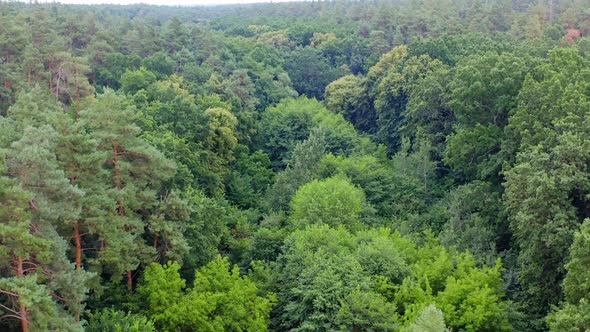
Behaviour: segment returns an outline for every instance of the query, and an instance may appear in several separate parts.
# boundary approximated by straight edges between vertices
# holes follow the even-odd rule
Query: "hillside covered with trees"
[[[590,37],[590,4],[587,0],[339,0],[204,7],[98,6],[0,2],[0,331],[397,331],[551,331],[582,332],[590,330]]]

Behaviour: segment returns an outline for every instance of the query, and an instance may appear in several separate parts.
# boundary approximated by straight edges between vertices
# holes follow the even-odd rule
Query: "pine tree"
[[[132,290],[133,280],[132,270],[136,270],[140,263],[154,260],[158,244],[165,245],[167,254],[179,257],[188,249],[182,235],[180,222],[168,223],[168,217],[175,219],[165,208],[179,206],[171,203],[171,197],[159,191],[162,183],[174,174],[174,164],[168,160],[158,151],[140,138],[140,129],[135,124],[135,109],[129,106],[124,98],[116,94],[111,90],[107,90],[104,94],[99,96],[93,105],[80,113],[81,120],[97,144],[97,156],[101,161],[101,168],[92,179],[87,179],[91,193],[95,198],[94,207],[85,214],[86,221],[96,228],[98,247],[96,262],[115,278],[127,271],[127,287]],[[153,238],[153,245],[149,245],[145,240],[145,236]],[[175,238],[163,239],[163,235]],[[154,233],[145,234],[146,229]]]
[[[20,202],[20,209],[27,209],[31,219],[21,218],[16,220],[20,229],[21,238],[28,232],[32,237],[27,239],[32,245],[8,245],[9,248],[22,248],[13,252],[15,274],[12,279],[3,280],[4,287],[12,287],[12,292],[16,294],[23,291],[23,299],[20,303],[18,316],[22,318],[22,329],[26,332],[29,324],[37,330],[57,329],[74,330],[80,327],[75,321],[83,308],[88,278],[92,276],[82,271],[75,271],[66,254],[66,243],[57,230],[78,215],[79,209],[76,205],[68,203],[78,201],[77,197],[83,194],[80,190],[70,185],[63,173],[58,167],[54,151],[57,134],[50,126],[36,127],[27,126],[19,140],[11,144],[11,148],[6,153],[6,174],[14,178],[19,190],[28,195],[28,203]],[[26,299],[30,295],[35,297]]]

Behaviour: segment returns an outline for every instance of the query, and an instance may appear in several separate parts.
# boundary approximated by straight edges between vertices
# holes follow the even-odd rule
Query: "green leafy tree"
[[[112,309],[105,309],[101,311],[90,315],[88,326],[85,326],[85,331],[92,332],[154,332],[155,330],[153,323],[145,317],[137,314],[126,313]]]
[[[176,263],[169,263],[165,265],[151,264],[145,271],[142,284],[138,288],[138,294],[144,298],[148,299],[148,312],[154,320],[156,327],[163,331],[193,330],[212,331],[242,331],[247,330],[266,331],[271,307],[271,303],[268,299],[257,296],[257,286],[246,277],[241,277],[237,267],[231,268],[227,259],[217,258],[196,272],[193,288],[185,290],[185,282],[178,273],[180,266]]]
[[[463,179],[468,180],[478,179],[498,182],[498,174],[506,157],[501,154],[501,146],[504,139],[504,128],[508,123],[509,114],[516,106],[518,93],[522,86],[526,75],[534,63],[534,59],[513,54],[507,53],[499,55],[492,52],[466,58],[458,63],[452,80],[449,84],[450,94],[449,106],[452,108],[457,119],[456,133],[447,137],[447,148],[445,152],[445,163],[452,167]]]
[[[362,189],[355,187],[345,176],[337,176],[320,181],[315,180],[308,183],[299,188],[293,197],[290,204],[292,212],[290,218],[295,227],[300,228],[313,224],[326,224],[332,227],[343,225],[352,230],[357,230],[360,226],[360,221],[365,202],[365,195]]]
[[[311,47],[299,47],[292,52],[287,59],[284,66],[285,71],[289,74],[295,90],[300,94],[306,95],[307,97],[320,99],[324,96],[324,92],[327,85],[339,77],[344,75],[346,72],[339,68],[332,66],[319,50]]]
[[[564,280],[563,287],[566,300],[547,317],[547,322],[551,331],[569,331],[574,332],[590,330],[590,306],[589,302],[590,294],[590,282],[587,276],[590,263],[590,222],[587,218],[582,225],[579,231],[575,234],[574,241],[570,250],[570,259],[566,266],[568,272]]]
[[[2,278],[3,288],[13,304],[4,308],[9,308],[7,313],[10,317],[20,319],[22,330],[58,328],[72,330],[79,329],[79,314],[84,306],[89,275],[83,271],[75,271],[66,254],[66,244],[58,232],[65,224],[71,223],[79,212],[74,204],[69,204],[68,200],[77,201],[76,197],[82,194],[78,189],[70,185],[57,165],[55,154],[56,132],[48,125],[38,128],[27,126],[20,139],[14,142],[6,153],[5,173],[15,178],[15,184],[4,182],[7,208],[5,211],[7,219],[2,240],[8,245],[4,249],[7,264],[11,265],[10,273]],[[59,302],[55,301],[50,294],[55,294]],[[14,303],[19,307],[14,309],[10,309]],[[11,220],[11,213],[15,219]]]
[[[481,269],[476,268],[474,258],[464,254],[458,257],[457,268],[453,275],[447,279],[445,289],[437,295],[436,302],[444,313],[447,324],[451,327],[466,331],[494,330],[499,331],[511,331],[512,327],[507,318],[507,303],[500,300],[503,295],[501,273],[501,262],[497,262],[495,267],[485,267]]]
[[[435,306],[434,304],[430,304],[421,311],[420,315],[416,319],[410,326],[406,331],[411,332],[444,332],[448,331],[445,325],[444,317],[442,311]]]
[[[319,163],[325,152],[325,138],[323,130],[319,129],[311,132],[309,138],[295,146],[291,159],[286,169],[278,174],[272,186],[267,193],[267,199],[269,207],[277,212],[288,208],[289,203],[299,187],[317,177],[318,171]]]
[[[539,74],[527,78],[520,93],[518,106],[511,118],[508,128],[516,154],[515,165],[506,167],[504,173],[506,178],[504,199],[509,215],[509,220],[519,248],[519,278],[523,291],[520,295],[519,301],[538,325],[543,328],[542,318],[552,304],[556,305],[562,295],[560,284],[565,274],[564,263],[578,225],[588,215],[584,206],[588,190],[586,168],[590,149],[584,139],[588,132],[587,110],[589,106],[587,96],[588,91],[586,62],[575,49],[556,49],[550,52],[549,62],[539,68]]]
[[[369,153],[376,150],[376,146],[366,137],[361,135],[341,116],[328,111],[322,103],[312,99],[301,97],[297,99],[286,99],[279,104],[266,110],[262,115],[259,128],[259,135],[257,135],[256,144],[268,154],[273,164],[273,168],[278,169],[284,168],[297,142],[302,141],[308,138],[312,129],[319,127],[324,134],[325,140],[325,151],[338,155],[348,155],[363,152]]]
[[[343,228],[333,229],[326,225],[313,225],[303,230],[294,232],[286,239],[284,255],[279,259],[284,271],[281,282],[283,286],[278,295],[279,301],[278,305],[279,317],[276,323],[281,329],[314,330],[324,331],[337,329],[338,314],[341,310],[342,302],[356,290],[368,291],[369,281],[361,266],[349,253],[354,246],[353,237]],[[341,313],[341,323],[346,322],[347,327],[353,327],[354,319],[347,319],[352,313],[347,308],[348,312]]]
[[[508,225],[500,194],[494,191],[493,187],[488,183],[475,181],[456,188],[446,197],[447,202],[448,219],[443,228],[441,239],[444,244],[448,246],[454,245],[460,251],[469,251],[480,260],[493,263],[498,248],[502,249],[507,247],[506,240],[499,237],[502,235],[506,236]]]
[[[227,197],[231,201],[244,208],[254,208],[260,206],[264,199],[264,194],[273,182],[274,178],[274,173],[271,168],[271,162],[267,154],[260,150],[250,153],[247,146],[242,145],[238,145],[234,151],[235,161],[228,183]]]
[[[354,124],[357,129],[371,133],[376,129],[376,114],[370,103],[369,94],[367,90],[365,79],[358,76],[348,75],[335,80],[326,87],[325,97],[325,101],[327,109],[335,113],[343,114],[344,118]]]
[[[174,73],[175,68],[175,64],[173,60],[165,53],[161,51],[155,53],[150,56],[143,59],[142,64],[147,70],[155,74],[158,79],[161,79],[165,77]],[[179,38],[183,38],[180,35]]]
[[[124,92],[129,93],[135,93],[142,89],[146,89],[150,84],[156,81],[156,76],[150,71],[144,67],[140,67],[138,70],[131,70],[127,69],[122,75],[120,79],[121,84],[121,88]]]

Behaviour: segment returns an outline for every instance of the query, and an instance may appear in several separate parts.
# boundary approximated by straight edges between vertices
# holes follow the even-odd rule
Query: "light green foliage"
[[[238,124],[237,118],[230,112],[221,108],[210,108],[205,111],[205,115],[209,117],[209,133],[205,142],[205,147],[219,156],[223,160],[228,160],[231,158],[233,150],[237,144],[237,139],[234,132]]]
[[[501,265],[499,259],[494,267],[477,268],[473,257],[462,253],[457,260],[457,267],[452,276],[447,279],[444,291],[438,293],[435,301],[445,314],[445,320],[449,326],[465,331],[478,331],[485,330],[508,331],[513,330],[507,319],[507,303],[501,301],[502,292]]]
[[[562,304],[558,310],[549,314],[547,318],[547,323],[549,326],[549,331],[556,332],[587,332],[590,328],[590,305],[585,300],[581,300],[576,306],[569,303]]]
[[[377,223],[389,222],[386,218],[396,218],[404,220],[411,216],[416,216],[427,211],[426,207],[433,201],[439,189],[434,175],[435,163],[430,160],[429,151],[425,148],[415,153],[399,152],[390,161],[381,155],[373,156],[365,155],[357,157],[353,156],[347,158],[334,156],[330,154],[323,158],[320,167],[320,177],[327,177],[342,173],[349,177],[352,183],[364,190],[368,201],[375,209],[378,217],[382,217],[386,220],[373,220]],[[420,229],[421,225],[413,224],[416,229]]]
[[[271,307],[271,303],[268,299],[257,296],[257,286],[246,277],[241,277],[237,267],[231,268],[227,260],[218,257],[196,272],[193,287],[184,291],[185,283],[178,273],[180,266],[176,263],[169,263],[163,266],[156,264],[151,264],[146,270],[142,284],[138,289],[138,295],[148,300],[147,312],[151,314],[157,328],[163,331],[194,330],[205,331],[266,331]]]
[[[395,173],[390,170],[390,164],[381,158],[365,155],[358,157],[354,157],[346,158],[342,156],[335,156],[332,154],[328,154],[321,160],[320,167],[320,175],[322,178],[336,175],[340,173],[345,174],[353,184],[364,190],[368,202],[375,208],[378,215],[383,216],[390,217],[394,214],[392,201],[396,201],[393,197],[401,192],[396,187],[396,178]],[[400,181],[403,178],[399,177]]]
[[[137,289],[137,294],[145,304],[151,317],[156,321],[160,321],[165,316],[165,312],[170,309],[173,305],[179,302],[183,293],[185,286],[185,281],[180,277],[179,273],[180,265],[175,262],[169,262],[164,265],[153,263],[146,269],[143,275],[143,279],[141,284]]]
[[[145,317],[137,314],[126,313],[112,309],[106,309],[90,315],[88,326],[85,326],[85,331],[90,332],[154,332],[155,330],[153,323]]]
[[[404,331],[411,332],[444,332],[448,331],[445,325],[444,317],[442,311],[435,306],[434,304],[430,304],[424,308],[420,314],[412,324]]]
[[[333,227],[343,225],[351,230],[357,230],[360,226],[360,219],[365,201],[365,196],[363,191],[351,184],[347,178],[342,176],[338,176],[319,181],[315,180],[299,188],[293,197],[290,204],[292,212],[290,219],[297,228],[302,228],[308,225],[315,224],[326,224]]]
[[[408,49],[406,45],[402,45],[397,47],[385,54],[381,56],[380,60],[372,67],[370,69],[367,75],[370,81],[377,81],[383,78],[386,73],[390,70],[394,70],[396,66],[398,66],[402,59],[407,56]]]
[[[334,229],[326,225],[313,225],[303,230],[294,232],[286,238],[284,253],[278,260],[284,272],[278,297],[279,325],[281,329],[308,329],[331,330],[339,322],[342,330],[366,329],[387,330],[397,330],[402,324],[411,331],[422,328],[417,326],[430,326],[444,331],[445,321],[451,329],[460,331],[512,330],[506,317],[509,303],[505,301],[499,260],[494,267],[484,266],[478,268],[471,254],[458,254],[443,248],[433,236],[426,234],[419,245],[412,239],[385,229],[365,231],[352,235],[342,227]],[[423,309],[433,303],[443,311],[444,322],[438,309]],[[372,324],[365,323],[372,318]]]

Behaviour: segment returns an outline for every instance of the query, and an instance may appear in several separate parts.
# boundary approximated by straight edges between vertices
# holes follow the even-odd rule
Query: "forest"
[[[590,3],[586,0],[334,0],[322,1],[191,7],[91,5],[0,1],[0,331],[42,331],[139,332],[166,331],[366,331],[435,332],[523,331],[590,332],[590,36]]]

